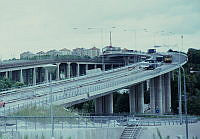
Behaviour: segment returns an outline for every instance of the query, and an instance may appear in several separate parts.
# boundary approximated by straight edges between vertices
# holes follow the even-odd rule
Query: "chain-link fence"
[[[33,130],[48,129],[57,129],[76,128],[103,128],[114,127],[118,127],[123,125],[122,123],[126,122],[128,117],[120,116],[75,116],[71,117],[67,116],[63,117],[41,117],[21,116],[14,116],[16,117],[10,116],[12,117],[0,117],[0,131],[2,132],[6,132],[22,130],[35,129]]]

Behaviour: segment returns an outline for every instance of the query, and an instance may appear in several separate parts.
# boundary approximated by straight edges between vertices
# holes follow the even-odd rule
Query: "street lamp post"
[[[183,121],[182,116],[182,98],[181,85],[181,70],[179,67],[178,72],[178,87],[179,101],[179,109],[180,123],[182,124]]]
[[[50,72],[50,102],[51,100],[50,106],[50,110],[51,120],[52,130],[51,135],[52,139],[54,139],[54,125],[53,118],[53,114],[52,101],[53,101],[52,94],[52,75]]]
[[[187,111],[187,99],[186,86],[185,75],[185,71],[183,67],[181,65],[181,68],[183,72],[183,76],[184,80],[183,78],[184,82],[184,96],[185,106],[184,104],[185,110],[185,117],[186,131],[186,139],[188,139],[188,124]]]
[[[181,125],[183,121],[182,114],[182,99],[181,84],[181,68],[180,61],[181,63],[180,58],[181,60],[180,55],[181,55],[180,52],[180,47],[179,50],[179,62],[180,68],[179,66],[178,73],[179,73],[178,76],[178,87],[179,101],[179,111],[180,121]],[[182,49],[183,47],[183,35],[181,36],[182,42]]]
[[[183,85],[184,89],[183,87],[184,94],[184,98],[185,104],[184,102],[185,106],[184,104],[185,112],[185,116],[186,132],[186,139],[188,139],[188,125],[187,110],[187,97],[186,86],[185,75],[185,71],[183,67],[181,66],[183,65],[180,65],[179,70],[179,87],[180,91],[179,94],[180,92],[179,97],[179,111],[181,122],[182,124],[182,100],[181,96],[182,98],[181,89],[181,70],[182,68],[183,76]],[[183,35],[181,36],[182,42],[182,50],[183,48]],[[179,65],[180,63],[180,49],[179,51]]]

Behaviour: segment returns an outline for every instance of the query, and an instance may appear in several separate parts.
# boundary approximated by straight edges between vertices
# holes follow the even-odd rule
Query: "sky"
[[[153,48],[154,45],[161,45],[158,51],[165,51],[170,48],[176,50],[187,51],[188,48],[200,49],[200,0],[0,0],[0,59],[19,58],[20,53],[27,51],[30,51],[34,53],[41,51],[47,51],[53,49],[59,50],[63,48],[73,49],[82,47],[87,48],[96,47],[101,49],[109,44],[109,32],[112,31],[112,45],[119,47],[138,50],[145,51],[149,48]],[[183,34],[183,39],[180,38]]]

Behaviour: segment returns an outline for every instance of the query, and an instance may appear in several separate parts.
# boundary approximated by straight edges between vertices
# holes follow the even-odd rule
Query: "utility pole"
[[[183,76],[184,80],[183,78],[184,82],[183,81],[184,85],[184,98],[185,104],[184,102],[185,106],[184,104],[185,110],[185,117],[186,131],[186,139],[188,139],[188,124],[187,111],[187,97],[186,86],[185,75],[185,71],[183,67],[181,66],[183,72]],[[182,50],[183,48],[183,35],[181,36],[182,42]]]
[[[182,124],[183,121],[182,116],[182,98],[181,85],[181,70],[179,66],[178,73],[178,88],[179,102],[179,109],[180,123]]]
[[[53,99],[52,92],[53,94],[52,87],[52,73],[50,73],[50,102],[51,100],[50,107],[50,111],[51,123],[51,127],[52,125],[51,130],[52,128],[51,133],[51,138],[54,139],[54,126],[53,113],[53,108],[52,103]]]
[[[181,66],[183,73],[184,83],[183,81],[184,85],[184,96],[185,106],[184,104],[185,108],[185,117],[186,131],[186,139],[188,139],[188,124],[187,111],[187,97],[186,86],[185,75],[185,71],[183,67]]]
[[[180,123],[182,124],[183,121],[182,116],[182,99],[181,86],[181,68],[180,70],[181,67],[180,62],[181,64],[180,57],[180,46],[179,49],[179,63],[178,76],[178,88],[179,102],[179,109]],[[183,36],[181,36],[181,39],[183,39]],[[183,41],[182,44],[183,46]]]

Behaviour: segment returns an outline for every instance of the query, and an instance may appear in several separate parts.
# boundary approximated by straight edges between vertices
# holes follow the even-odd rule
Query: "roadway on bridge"
[[[50,94],[50,90],[52,85],[52,93],[53,91],[52,98],[53,104],[58,105],[68,103],[73,103],[73,102],[77,103],[98,97],[113,92],[113,91],[128,87],[134,84],[144,81],[177,69],[179,66],[185,64],[187,61],[187,56],[183,54],[171,53],[173,56],[173,62],[170,64],[165,64],[153,70],[146,70],[140,67],[144,64],[143,62],[134,64],[128,66],[115,69],[108,71],[97,73],[93,75],[87,75],[70,79],[52,82],[51,84],[49,83],[19,89],[9,90],[11,91],[0,92],[1,98],[7,102],[6,107],[0,109],[1,114],[10,112],[11,111],[15,111],[19,108],[25,105],[34,105],[32,104],[38,105],[49,104],[51,99]]]

